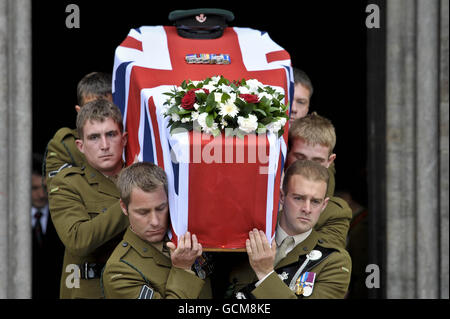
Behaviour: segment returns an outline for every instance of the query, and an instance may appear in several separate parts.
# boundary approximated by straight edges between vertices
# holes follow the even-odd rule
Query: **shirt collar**
[[[32,206],[31,213],[31,217],[34,218],[34,214],[35,215],[37,211],[41,211],[42,215],[42,217],[46,217],[48,213],[49,209],[48,208],[48,203],[47,205],[41,208],[37,208]]]
[[[289,236],[280,225],[278,221],[276,231],[276,239],[277,247],[279,247],[285,238]],[[299,234],[292,236],[294,240],[294,247],[301,243],[303,241],[311,234],[312,230],[311,228],[310,230],[304,233]]]
[[[149,242],[139,237],[134,231],[130,224],[129,229],[130,233],[133,234],[134,239],[133,244],[139,248],[136,248],[140,251],[147,252],[148,250],[144,248],[150,246],[152,247],[170,259],[170,255],[169,250],[166,246],[166,242],[169,240],[167,236],[167,234],[164,238],[163,241],[152,243]]]

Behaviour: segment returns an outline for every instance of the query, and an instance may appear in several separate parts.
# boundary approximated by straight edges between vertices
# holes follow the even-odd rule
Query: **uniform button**
[[[94,174],[93,172],[91,175],[92,178],[96,176],[95,172]]]
[[[303,247],[303,251],[307,251],[309,249],[307,247]]]
[[[143,252],[147,252],[148,249],[147,248],[143,248]]]
[[[127,242],[123,242],[122,245],[123,247],[127,247],[128,245],[128,243]]]
[[[108,209],[106,208],[104,208],[103,207],[102,212],[104,212]]]
[[[317,241],[321,244],[323,244],[323,240],[321,239],[320,239]]]

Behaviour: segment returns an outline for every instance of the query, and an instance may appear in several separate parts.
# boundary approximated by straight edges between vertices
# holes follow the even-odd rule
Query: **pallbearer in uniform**
[[[86,157],[78,149],[75,141],[79,138],[77,129],[72,129],[67,127],[63,127],[57,131],[52,139],[48,143],[46,152],[45,169],[45,176],[47,183],[49,189],[54,176],[59,172],[66,168],[77,166],[82,167]],[[110,74],[99,72],[91,72],[83,77],[79,82],[77,86],[77,99],[78,103],[75,107],[75,111],[79,113],[82,107],[87,103],[97,99],[105,99],[112,102],[111,84],[112,80]]]
[[[320,217],[314,228],[321,236],[324,241],[337,247],[346,248],[347,235],[352,217],[352,212],[346,201],[338,197],[334,196],[335,182],[334,176],[335,172],[334,163],[336,155],[333,151],[336,144],[336,136],[335,129],[330,120],[314,112],[294,121],[292,125],[289,129],[289,149],[286,160],[286,168],[298,159],[309,160],[316,162],[328,169],[329,177],[327,191],[327,195],[330,199],[323,213],[321,213]]]
[[[77,149],[84,155],[86,161],[83,166],[66,168],[62,170],[54,177],[49,190],[50,213],[58,234],[65,247],[60,294],[60,298],[101,298],[100,275],[105,263],[128,225],[128,219],[122,214],[119,204],[119,193],[115,185],[115,181],[124,164],[122,160],[123,150],[127,140],[127,134],[123,131],[122,116],[119,109],[112,103],[103,99],[97,99],[83,106],[77,117],[77,128],[80,139],[76,140]]]
[[[343,248],[327,245],[313,228],[330,199],[326,197],[328,178],[328,172],[326,168],[315,162],[304,160],[298,160],[289,167],[284,178],[281,199],[284,208],[278,222],[275,239],[271,245],[262,231],[255,230],[250,231],[246,246],[249,262],[233,272],[231,278],[236,298],[265,298],[269,299],[278,298],[344,298],[349,285],[351,269],[351,260],[349,254]]]
[[[130,225],[125,234],[122,241],[116,248],[107,263],[102,278],[105,298],[154,299],[173,299],[180,298],[184,299],[197,298],[209,287],[205,286],[205,281],[199,277],[195,271],[191,270],[196,260],[202,253],[202,248],[195,235],[188,232],[180,237],[177,246],[168,239],[167,234],[169,223],[169,207],[167,193],[167,179],[164,171],[159,167],[151,163],[142,162],[133,164],[121,172],[118,179],[118,186],[121,196],[120,205],[124,214],[129,217]]]

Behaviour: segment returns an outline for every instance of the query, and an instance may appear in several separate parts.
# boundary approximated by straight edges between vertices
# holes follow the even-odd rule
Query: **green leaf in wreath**
[[[196,96],[198,104],[201,104],[205,102],[207,98],[207,94],[205,93],[199,92],[198,94],[196,91]]]
[[[241,131],[242,130],[237,130],[236,134],[238,138],[242,139],[242,141],[245,137],[245,132]]]
[[[258,123],[258,127],[256,131],[257,131],[258,134],[265,134],[267,130],[266,126],[260,123]]]
[[[271,102],[268,98],[267,99],[264,95],[260,100],[259,104],[261,108],[269,107],[271,103]]]
[[[172,113],[177,113],[179,111],[179,107],[176,105],[172,105],[174,106],[170,107],[167,113],[171,114]]]
[[[241,112],[242,112],[244,117],[246,117],[251,113],[252,113],[255,108],[255,104],[251,103],[247,103],[242,109],[241,107]]]
[[[216,137],[220,135],[221,135],[221,133],[220,129],[216,128],[218,129],[213,129],[212,132],[213,136]]]
[[[183,109],[182,110],[178,110],[176,113],[179,115],[181,115],[190,114],[191,112],[191,110],[187,110]]]
[[[225,78],[222,76],[221,76],[220,80],[218,82],[217,86],[221,86],[223,84],[228,86],[229,85],[229,81]]]
[[[261,109],[257,108],[253,108],[255,109],[252,111],[257,112],[259,113],[265,117],[267,116],[266,112],[265,112]]]
[[[225,103],[229,98],[230,100],[230,95],[226,93],[222,93],[221,102],[221,103]]]
[[[212,127],[212,126],[214,122],[214,116],[211,114],[209,114],[206,118],[206,123],[208,127]]]

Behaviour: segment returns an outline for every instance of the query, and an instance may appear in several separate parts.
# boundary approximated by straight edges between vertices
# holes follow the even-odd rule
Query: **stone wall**
[[[386,290],[388,298],[448,298],[448,261],[449,257],[448,240],[448,1],[406,0],[387,1],[386,42],[386,202],[387,209],[386,222],[387,267]]]
[[[31,77],[31,0],[0,0],[0,128],[1,132],[0,137],[0,282],[0,298],[31,298],[31,241],[30,206],[31,174],[31,129],[32,121],[31,98],[32,94]]]

